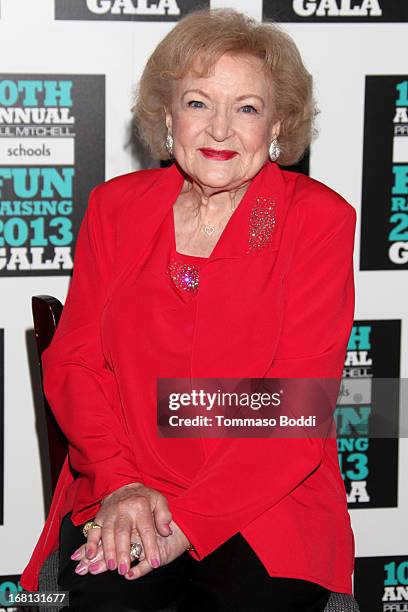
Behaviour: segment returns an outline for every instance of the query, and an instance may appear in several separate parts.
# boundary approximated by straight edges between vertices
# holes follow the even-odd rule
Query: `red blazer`
[[[186,472],[179,482],[170,482],[164,460],[158,461],[155,474],[148,465],[149,446],[142,449],[142,438],[131,434],[126,406],[121,403],[100,329],[105,307],[129,275],[137,276],[152,244],[152,240],[181,189],[184,179],[175,164],[171,168],[134,172],[111,180],[94,188],[78,238],[73,279],[57,332],[43,359],[45,392],[55,415],[69,441],[69,457],[64,464],[47,521],[20,584],[35,591],[42,562],[58,545],[60,518],[71,509],[75,526],[95,517],[102,498],[124,484],[140,480],[166,494],[173,517],[195,546],[198,561],[239,531],[251,545],[271,576],[291,577],[314,581],[334,591],[352,593],[351,580],[354,563],[354,542],[334,439],[200,439],[205,459],[189,473],[183,444],[172,447],[179,464],[186,464]],[[302,175],[281,170],[269,161],[257,174],[214,249],[200,279],[191,367],[191,377],[341,377],[354,311],[353,252],[356,212],[343,198],[323,184]],[[277,218],[270,245],[258,252],[248,252],[248,228],[254,203],[260,198],[273,198]],[[123,335],[131,322],[123,318]]]

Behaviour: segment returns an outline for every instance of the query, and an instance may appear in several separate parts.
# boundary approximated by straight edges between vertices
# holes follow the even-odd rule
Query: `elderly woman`
[[[71,609],[103,611],[160,610],[173,603],[180,611],[323,611],[331,591],[351,593],[353,540],[335,439],[201,438],[163,438],[157,432],[156,390],[157,378],[266,377],[340,377],[353,317],[354,299],[352,259],[356,211],[336,193],[316,180],[278,168],[299,161],[311,139],[314,110],[311,79],[292,40],[275,25],[258,23],[232,10],[196,11],[179,22],[157,47],[144,69],[134,111],[139,131],[157,158],[176,160],[169,168],[132,172],[94,188],[78,239],[73,280],[55,338],[43,358],[45,392],[69,444],[69,458],[64,464],[46,526],[21,582],[25,588],[35,589],[42,561],[60,545],[59,586],[70,591]]]

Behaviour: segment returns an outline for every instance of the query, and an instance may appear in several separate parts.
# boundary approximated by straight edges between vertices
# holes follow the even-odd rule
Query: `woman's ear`
[[[271,140],[278,139],[280,133],[281,125],[281,120],[277,120],[273,125],[271,131]]]
[[[165,107],[164,106],[165,120],[166,126],[168,131],[171,132],[172,128],[172,117],[170,111]]]

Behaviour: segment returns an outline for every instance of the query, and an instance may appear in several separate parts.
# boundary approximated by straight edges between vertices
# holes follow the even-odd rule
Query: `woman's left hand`
[[[189,544],[188,540],[178,525],[172,519],[170,526],[172,530],[172,534],[168,536],[162,536],[156,532],[157,543],[160,551],[161,565],[166,565],[180,556],[185,552]],[[91,559],[87,558],[85,552],[86,543],[79,548],[71,556],[71,560],[80,561],[75,571],[82,576],[87,573],[96,574],[102,573],[108,570],[104,557],[102,541],[101,540],[98,546],[96,555]],[[130,568],[129,572],[123,576],[129,580],[134,580],[154,570],[153,569],[142,552],[138,563]]]

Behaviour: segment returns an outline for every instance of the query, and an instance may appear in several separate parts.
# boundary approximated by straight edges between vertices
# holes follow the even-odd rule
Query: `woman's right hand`
[[[86,557],[91,560],[97,555],[99,541],[102,540],[105,563],[109,570],[118,569],[119,574],[123,575],[127,573],[130,567],[130,542],[140,541],[143,546],[144,556],[153,569],[161,564],[159,548],[156,535],[167,536],[171,534],[171,530],[169,526],[172,516],[167,504],[166,497],[158,491],[145,486],[141,483],[132,483],[117,490],[104,499],[94,521],[100,524],[102,528],[93,528],[88,531],[86,550]]]
[[[170,524],[172,532],[169,536],[162,536],[156,533],[156,537],[160,552],[162,566],[170,563],[186,552],[189,542],[185,535],[173,519]],[[106,572],[108,569],[105,559],[102,541],[100,541],[97,548],[97,553],[93,559],[87,559],[85,552],[85,544],[81,545],[71,556],[71,560],[79,562],[74,571],[82,576],[89,572],[92,575]],[[143,550],[135,566],[134,564],[128,573],[123,576],[127,579],[133,580],[145,575],[153,570],[147,561]]]

